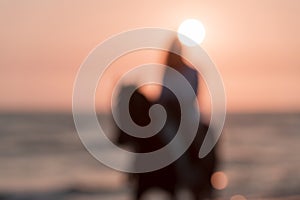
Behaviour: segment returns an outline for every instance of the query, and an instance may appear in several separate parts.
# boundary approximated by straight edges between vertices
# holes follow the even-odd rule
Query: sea
[[[72,113],[29,113],[1,112],[0,117],[0,200],[92,200],[96,199],[107,200],[128,200],[133,199],[133,185],[128,179],[127,174],[112,169],[104,165],[93,157],[85,148],[78,136],[74,123]],[[241,200],[248,199],[287,199],[292,200],[300,199],[300,113],[228,113],[226,119],[225,126],[219,142],[218,153],[220,160],[218,171],[223,172],[223,188],[215,189],[215,199]],[[153,190],[149,192],[147,199],[164,199],[162,192]],[[179,199],[188,199],[188,193],[184,191],[178,191]]]

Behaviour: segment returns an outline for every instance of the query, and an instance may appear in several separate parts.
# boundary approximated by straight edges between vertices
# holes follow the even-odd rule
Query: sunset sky
[[[148,1],[123,1],[119,0],[101,1],[50,0],[46,1],[32,0],[23,1],[11,0],[0,0],[0,23],[1,27],[0,36],[1,45],[0,50],[0,111],[71,111],[72,93],[73,85],[77,71],[83,61],[94,47],[108,37],[123,31],[141,27],[158,27],[176,30],[182,21],[189,18],[194,18],[202,21],[206,29],[206,37],[202,45],[221,72],[225,85],[227,97],[227,108],[229,112],[283,112],[300,111],[300,1],[294,0],[246,0],[242,1],[234,0],[221,1],[211,0],[180,1],[170,0],[160,1],[156,0]],[[139,60],[133,62],[134,56],[128,56],[126,64],[135,64],[147,61],[151,62],[151,57],[141,56]],[[121,74],[122,69],[114,71]]]

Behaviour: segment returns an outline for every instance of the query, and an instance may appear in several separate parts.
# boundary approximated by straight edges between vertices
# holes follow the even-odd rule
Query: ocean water
[[[51,113],[0,113],[0,199],[52,200],[57,199],[98,199],[127,200],[131,199],[132,185],[128,182],[126,174],[110,169],[93,158],[83,146],[77,134],[71,114]],[[300,199],[300,114],[294,113],[261,114],[228,114],[218,150],[218,154],[221,160],[219,168],[227,177],[227,183],[225,188],[214,192],[219,199],[229,199],[235,195],[241,195],[246,199]]]

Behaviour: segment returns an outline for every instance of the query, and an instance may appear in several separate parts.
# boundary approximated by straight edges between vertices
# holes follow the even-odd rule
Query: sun
[[[187,19],[181,23],[177,31],[178,35],[178,37],[181,43],[187,46],[194,46],[198,45],[202,43],[205,37],[206,32],[204,27],[202,23],[199,21],[195,19]]]

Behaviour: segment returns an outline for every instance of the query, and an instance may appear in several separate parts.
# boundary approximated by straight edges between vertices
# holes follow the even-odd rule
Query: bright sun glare
[[[177,31],[178,33],[178,37],[181,43],[187,46],[195,46],[202,43],[205,37],[205,29],[202,23],[199,21],[195,19],[187,19],[181,23]]]

